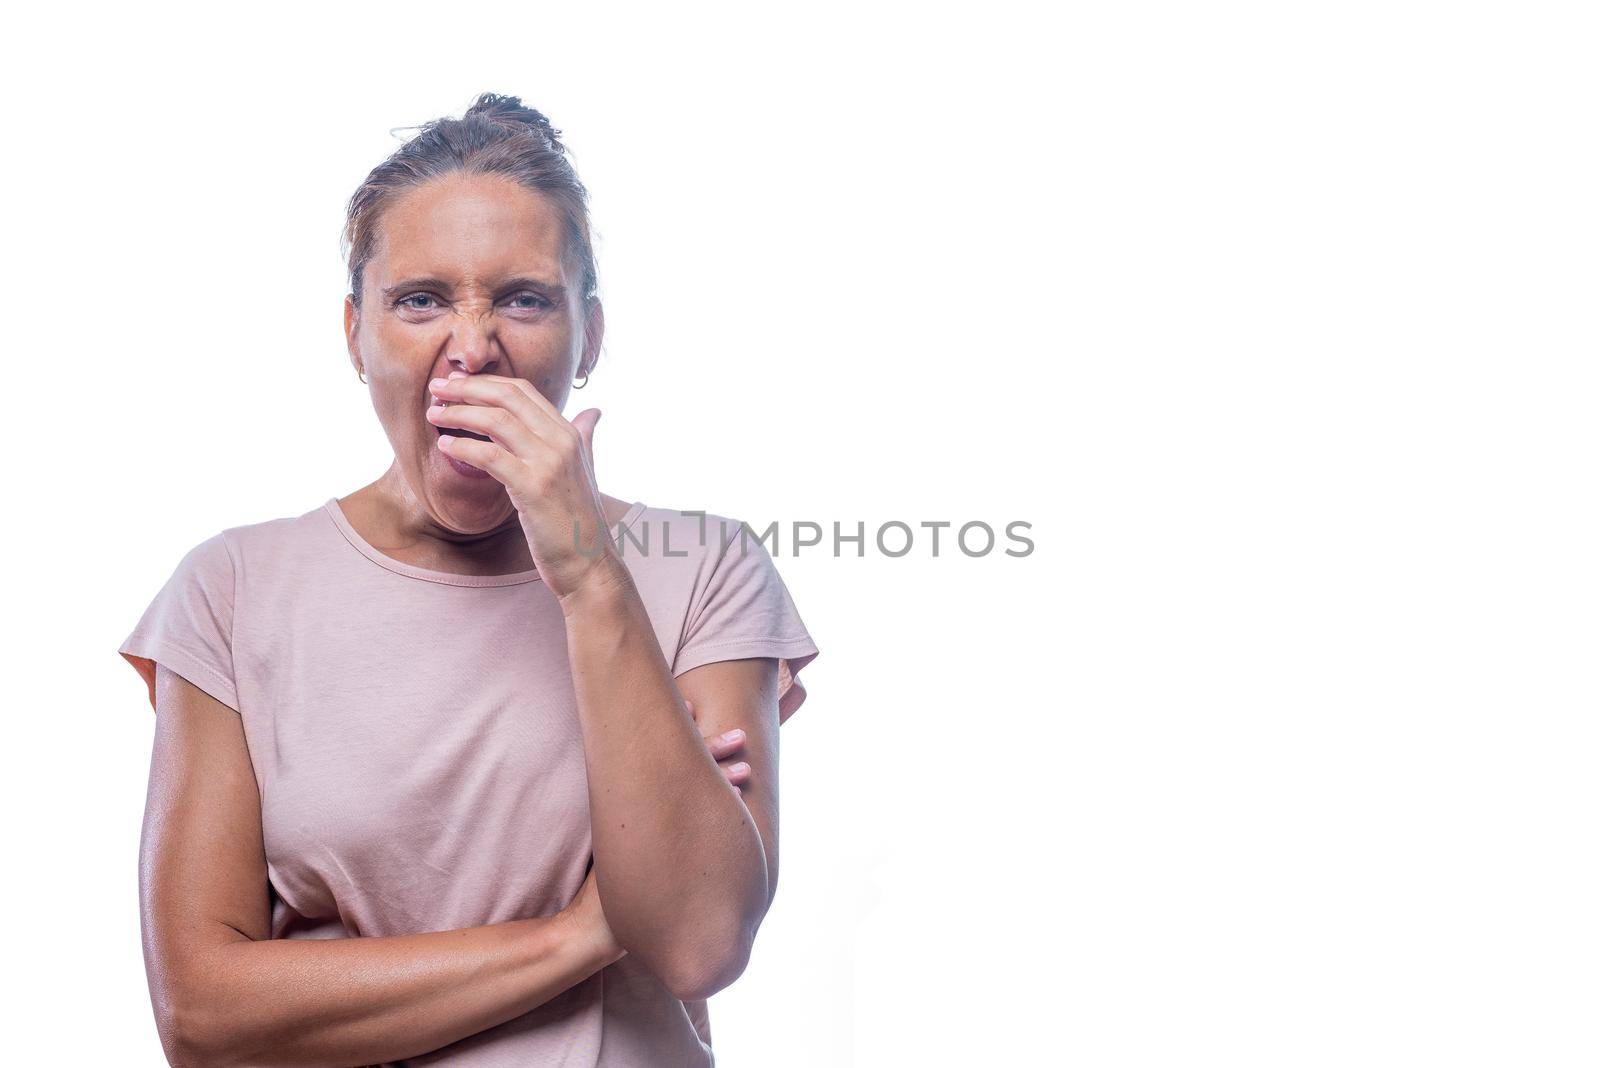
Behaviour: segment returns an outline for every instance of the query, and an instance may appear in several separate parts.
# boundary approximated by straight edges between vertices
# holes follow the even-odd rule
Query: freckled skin
[[[534,566],[516,511],[498,479],[465,479],[451,470],[437,446],[437,432],[423,414],[434,401],[427,384],[454,371],[522,378],[563,411],[574,381],[595,368],[605,323],[598,300],[586,314],[578,290],[580,279],[564,254],[562,216],[543,196],[501,176],[454,173],[400,193],[381,215],[375,251],[365,269],[361,309],[347,296],[344,309],[347,347],[356,370],[365,372],[373,404],[396,458],[382,477],[339,502],[360,533],[391,556],[419,566],[464,573],[499,574]],[[564,294],[511,286],[511,280],[528,275],[564,288]],[[601,494],[609,522],[625,514],[627,502]],[[446,285],[409,286],[386,295],[385,289],[414,278],[437,278]]]

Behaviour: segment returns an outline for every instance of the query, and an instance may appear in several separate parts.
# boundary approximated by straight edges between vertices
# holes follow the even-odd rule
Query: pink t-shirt
[[[464,576],[415,567],[383,555],[356,533],[334,498],[299,516],[227,528],[190,549],[119,649],[147,682],[152,708],[157,660],[240,714],[259,789],[275,938],[320,938],[395,935],[462,928],[554,914],[573,900],[592,854],[586,772],[561,610],[534,570],[499,576]],[[759,534],[726,517],[635,504],[612,529],[674,676],[709,662],[750,657],[779,658],[780,723],[806,698],[797,675],[818,653]],[[713,1065],[705,1001],[681,1002],[630,954],[525,1015],[400,1064],[469,1066],[592,1065]]]

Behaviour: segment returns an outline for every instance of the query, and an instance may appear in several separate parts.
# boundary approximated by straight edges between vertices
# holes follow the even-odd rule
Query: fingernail
[[[740,729],[732,729],[720,735],[720,740],[726,742],[732,742],[742,740],[744,736],[744,732]]]
[[[430,387],[435,389],[448,384],[447,380],[442,378],[434,378],[430,380]]]
[[[737,762],[737,763],[730,765],[730,771],[735,772],[742,772],[750,770],[747,762]]]

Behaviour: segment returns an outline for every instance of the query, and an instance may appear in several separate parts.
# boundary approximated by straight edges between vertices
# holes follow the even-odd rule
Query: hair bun
[[[465,113],[462,120],[478,117],[503,126],[527,128],[539,134],[557,151],[564,151],[560,138],[560,133],[543,113],[522,103],[518,96],[487,93],[481,93]]]

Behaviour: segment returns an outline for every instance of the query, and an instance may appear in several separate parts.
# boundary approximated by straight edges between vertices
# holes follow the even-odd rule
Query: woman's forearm
[[[741,968],[767,903],[766,862],[759,830],[739,794],[724,778],[681,699],[643,603],[622,560],[608,556],[605,580],[589,584],[563,598],[568,650],[584,741],[595,871],[605,899],[605,916],[619,943],[645,963],[679,998],[694,999],[719,986],[718,977]]]
[[[425,1053],[525,1013],[595,973],[620,956],[596,939],[568,912],[458,930],[383,937],[253,940],[240,937],[188,955],[192,964],[165,1024],[164,1045],[176,1065],[337,1066],[376,1064]]]

